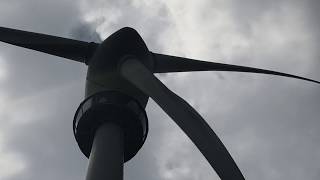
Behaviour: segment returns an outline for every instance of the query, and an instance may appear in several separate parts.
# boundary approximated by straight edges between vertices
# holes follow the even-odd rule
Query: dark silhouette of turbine
[[[300,79],[320,84],[320,82],[311,79],[274,71],[234,65],[202,61],[154,53],[149,50],[141,37],[134,29],[125,27],[114,33],[100,44],[85,42],[47,35],[5,28],[0,28],[0,41],[84,63],[88,65],[85,99],[80,105],[74,118],[73,126],[75,137],[81,150],[93,162],[89,165],[88,176],[92,179],[102,175],[101,167],[97,167],[93,164],[103,164],[99,160],[99,155],[105,146],[100,144],[104,141],[103,137],[112,137],[102,134],[103,125],[112,122],[123,129],[123,136],[120,132],[116,137],[123,139],[124,147],[124,161],[130,160],[141,148],[146,138],[148,130],[148,123],[145,109],[149,96],[167,113],[195,144],[222,180],[240,180],[245,178],[224,145],[206,122],[187,102],[171,91],[159,80],[152,73],[184,72],[191,71],[228,71],[267,74]],[[113,151],[113,153],[123,153]]]

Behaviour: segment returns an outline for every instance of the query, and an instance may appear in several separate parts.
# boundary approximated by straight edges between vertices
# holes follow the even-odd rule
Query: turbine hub
[[[140,90],[134,86],[121,76],[118,71],[118,67],[122,59],[123,59],[127,56],[134,56],[138,59],[147,67],[151,69],[153,68],[153,62],[151,56],[147,47],[143,40],[136,30],[127,27],[119,30],[110,36],[100,44],[93,56],[88,62],[88,68],[86,86],[86,97],[90,96],[98,92],[103,91],[118,91],[128,95],[134,98],[144,107],[146,106],[148,100],[148,96]]]

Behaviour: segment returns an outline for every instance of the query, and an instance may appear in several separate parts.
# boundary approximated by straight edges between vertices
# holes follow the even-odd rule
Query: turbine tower
[[[232,157],[218,137],[202,117],[183,99],[171,91],[159,80],[152,73],[158,73],[200,71],[228,71],[257,73],[275,75],[294,78],[309,81],[320,84],[319,81],[284,73],[261,69],[220,63],[202,61],[150,52],[141,37],[134,29],[126,27],[119,30],[106,39],[100,44],[69,39],[42,34],[0,27],[0,41],[80,62],[88,66],[85,91],[85,99],[80,104],[74,116],[73,126],[74,135],[80,149],[89,160],[86,180],[104,180],[108,179],[123,180],[123,163],[129,161],[140,150],[148,134],[148,121],[145,109],[149,97],[155,101],[189,137],[205,157],[215,171],[222,180],[241,180],[245,179]]]

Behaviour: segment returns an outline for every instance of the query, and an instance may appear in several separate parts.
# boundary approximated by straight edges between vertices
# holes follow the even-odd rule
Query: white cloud
[[[7,71],[6,67],[6,63],[2,57],[0,55],[0,83],[4,81],[7,77],[7,72],[5,71]]]
[[[21,172],[26,169],[26,164],[19,154],[13,152],[9,152],[9,150],[4,148],[6,145],[5,136],[3,130],[6,128],[8,128],[6,120],[8,120],[6,114],[5,110],[9,99],[8,98],[3,90],[3,87],[0,87],[0,117],[2,125],[1,124],[0,133],[0,170],[1,168],[0,175],[0,179],[5,179],[9,177],[17,174]],[[6,64],[3,58],[1,56],[0,59],[0,85],[3,81],[7,80]]]
[[[5,179],[10,177],[11,176],[16,175],[25,170],[27,166],[21,155],[20,155],[16,153],[9,152],[4,150],[5,143],[4,142],[4,138],[2,134],[0,134],[0,170],[1,168],[0,175],[0,179],[5,180]],[[1,118],[1,113],[0,116]]]

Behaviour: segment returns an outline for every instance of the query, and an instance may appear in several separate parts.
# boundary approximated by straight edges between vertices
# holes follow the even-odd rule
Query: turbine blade
[[[31,32],[24,31],[13,29],[8,28],[0,27],[0,41],[14,45],[34,50],[53,55],[69,59],[80,62],[86,62],[92,55],[98,44],[91,42],[91,43],[75,40],[69,39],[48,35]]]
[[[188,103],[171,91],[159,80],[142,64],[138,60],[132,59],[127,59],[120,65],[120,72],[122,76],[142,91],[148,95],[166,112],[187,135],[194,143],[205,157],[222,180],[243,180],[244,178],[241,172],[223,144],[214,132],[206,122]]]
[[[199,71],[224,71],[245,72],[252,73],[267,74],[287,77],[299,79],[309,81],[320,84],[320,82],[315,80],[310,79],[294,75],[273,71],[268,70],[249,67],[235,65],[219,63],[202,61],[185,58],[179,57],[160,54],[154,53],[153,54],[152,52],[155,65],[154,66],[154,73],[180,72]]]

